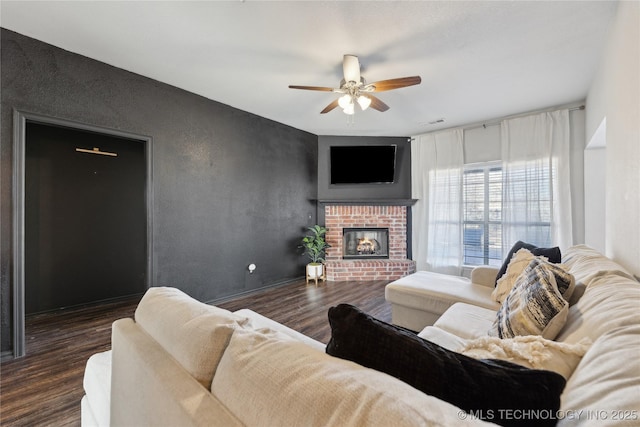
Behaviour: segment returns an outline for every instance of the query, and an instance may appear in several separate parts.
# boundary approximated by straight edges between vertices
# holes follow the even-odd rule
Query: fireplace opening
[[[389,259],[389,232],[388,228],[343,228],[343,259]]]

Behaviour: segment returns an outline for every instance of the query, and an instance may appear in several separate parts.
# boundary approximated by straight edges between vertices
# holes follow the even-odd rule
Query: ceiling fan
[[[344,77],[340,83],[340,87],[336,88],[313,86],[290,85],[289,88],[296,89],[324,91],[344,94],[340,98],[336,99],[321,111],[322,115],[340,106],[345,114],[352,115],[355,113],[355,104],[357,103],[363,111],[369,107],[382,112],[387,111],[390,107],[371,93],[392,90],[414,85],[421,84],[421,78],[417,76],[389,79],[367,84],[365,80],[360,74],[360,64],[357,56],[353,55],[344,55],[343,62],[343,69]]]

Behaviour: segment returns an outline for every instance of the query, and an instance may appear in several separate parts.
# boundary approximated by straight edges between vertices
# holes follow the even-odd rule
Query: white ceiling
[[[413,1],[349,2],[175,1],[163,2],[1,1],[0,22],[2,27],[273,120],[318,135],[407,136],[584,100],[599,63],[604,42],[618,3],[610,1],[505,1]],[[339,108],[322,115],[318,113],[338,95],[332,93],[288,89],[289,84],[337,87],[342,76],[342,55],[358,54],[367,82],[416,75],[423,77],[420,85],[377,94],[390,108],[387,112],[357,111],[351,124]],[[443,118],[445,122],[436,126],[428,123]]]

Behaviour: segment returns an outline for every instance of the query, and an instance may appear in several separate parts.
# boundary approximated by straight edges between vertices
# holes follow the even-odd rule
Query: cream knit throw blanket
[[[519,336],[508,339],[501,339],[497,337],[483,337],[468,341],[458,352],[477,359],[500,359],[535,369],[543,369],[557,372],[568,379],[592,343],[588,337],[574,344],[563,343],[545,339],[536,335],[527,336]]]

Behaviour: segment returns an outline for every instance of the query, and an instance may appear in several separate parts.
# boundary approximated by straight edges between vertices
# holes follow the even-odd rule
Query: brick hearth
[[[335,281],[388,280],[394,280],[415,272],[415,261],[407,259],[407,206],[378,206],[329,205],[325,207],[325,223],[327,230],[326,241],[332,247],[326,250],[326,280]],[[361,260],[343,260],[343,247],[342,242],[343,228],[389,228],[389,259]]]

